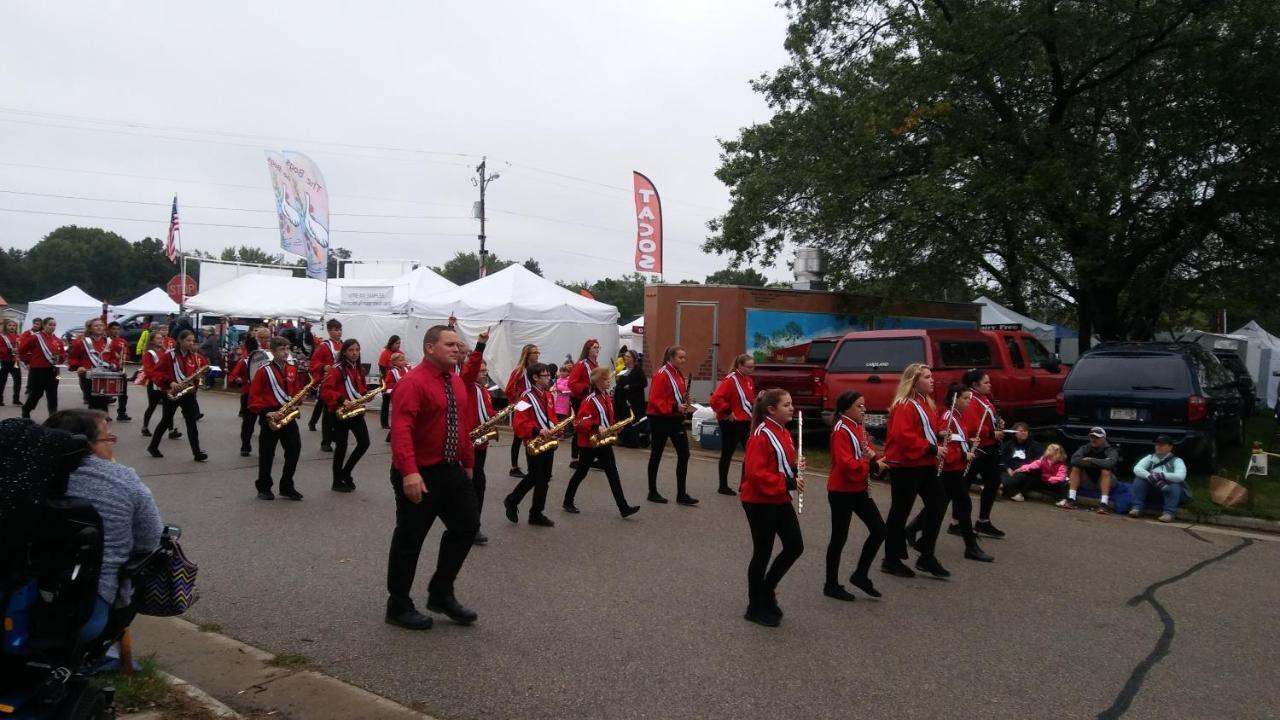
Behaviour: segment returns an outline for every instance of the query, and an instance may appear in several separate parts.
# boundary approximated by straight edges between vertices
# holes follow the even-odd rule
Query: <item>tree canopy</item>
[[[1275,286],[1280,190],[1280,121],[1274,106],[1280,87],[1280,5],[1270,0],[1170,0],[1154,3],[981,0],[787,0],[789,65],[755,83],[776,114],[725,142],[718,176],[731,190],[732,208],[711,224],[706,249],[730,254],[735,262],[759,257],[769,262],[789,243],[816,246],[827,252],[836,288],[957,299],[988,291],[1021,312],[1073,313],[1085,342],[1093,332],[1105,339],[1147,338],[1164,316],[1212,298],[1238,271],[1264,263],[1272,272],[1253,275]]]
[[[459,286],[473,281],[479,278],[479,255],[474,252],[456,252],[455,256],[440,266],[431,269]],[[489,275],[517,263],[500,259],[496,255],[490,254],[486,263],[486,270]],[[521,263],[525,268],[538,275],[542,275],[541,267],[536,260],[530,258]]]

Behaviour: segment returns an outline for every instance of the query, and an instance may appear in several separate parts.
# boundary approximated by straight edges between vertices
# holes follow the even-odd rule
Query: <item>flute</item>
[[[945,451],[951,436],[951,429],[950,424],[955,412],[955,403],[958,398],[959,393],[956,393],[953,397],[947,416],[947,423],[944,429],[944,434],[938,448],[943,451],[937,462],[936,471],[936,476],[941,477],[946,457]]]
[[[803,412],[799,411],[797,415],[798,423],[797,470],[798,486],[797,496],[798,504],[798,514],[802,514],[804,505],[803,476],[803,441],[804,437],[803,416]]]
[[[975,436],[972,440],[974,448],[973,458],[970,458],[966,464],[964,471],[964,477],[968,477],[972,463],[974,459],[980,451],[978,447],[984,422],[986,418],[986,413],[983,413],[978,427]]]

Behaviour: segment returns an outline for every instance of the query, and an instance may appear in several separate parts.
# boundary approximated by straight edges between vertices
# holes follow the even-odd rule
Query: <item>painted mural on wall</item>
[[[747,350],[760,362],[767,362],[776,357],[797,354],[785,352],[790,348],[805,345],[814,338],[844,334],[849,332],[876,329],[975,328],[974,322],[900,316],[875,317],[870,328],[864,319],[839,314],[747,308],[746,313],[746,334]]]

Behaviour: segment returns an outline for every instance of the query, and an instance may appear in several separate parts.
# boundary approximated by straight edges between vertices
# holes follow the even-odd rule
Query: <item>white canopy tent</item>
[[[340,313],[359,314],[364,313],[386,315],[407,314],[414,300],[427,300],[441,293],[456,289],[457,285],[426,267],[420,267],[398,277],[377,279],[367,278],[330,279],[326,308],[327,313]]]
[[[623,324],[618,327],[618,332],[620,347],[624,345],[638,353],[641,349],[643,339],[644,317],[640,316],[631,322]]]
[[[187,308],[195,311],[237,317],[292,318],[318,319],[323,315],[325,294],[324,282],[316,279],[253,274],[238,277],[186,299]]]
[[[138,314],[148,314],[162,317],[171,313],[176,315],[179,311],[179,305],[173,301],[165,291],[159,288],[155,288],[126,303],[112,308],[112,314],[116,317],[121,317]]]
[[[1051,350],[1055,347],[1056,331],[1052,324],[1044,323],[1023,315],[1003,306],[987,297],[978,297],[974,302],[982,306],[980,321],[982,325],[1021,325],[1025,330],[1033,335],[1044,345]]]
[[[103,312],[103,304],[78,287],[73,285],[65,290],[42,300],[31,302],[28,306],[27,319],[53,317],[57,324],[57,333],[60,335],[70,330],[82,327],[87,320],[101,316]]]
[[[1245,360],[1246,365],[1254,379],[1258,397],[1266,402],[1267,407],[1276,407],[1278,391],[1280,387],[1280,379],[1274,374],[1280,371],[1280,339],[1266,331],[1255,321],[1251,321],[1231,335],[1245,338],[1247,342],[1247,350]]]

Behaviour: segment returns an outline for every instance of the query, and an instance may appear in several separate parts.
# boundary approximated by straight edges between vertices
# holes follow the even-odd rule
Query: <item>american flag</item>
[[[170,224],[165,249],[166,254],[169,260],[175,264],[178,264],[178,248],[176,242],[176,238],[180,230],[176,195],[173,201]]]

